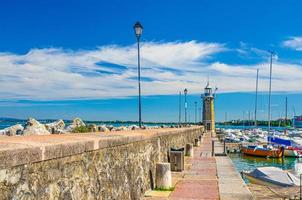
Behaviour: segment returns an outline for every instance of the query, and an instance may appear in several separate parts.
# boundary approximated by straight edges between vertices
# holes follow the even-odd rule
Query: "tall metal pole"
[[[184,104],[185,108],[185,123],[187,123],[187,89],[184,90],[185,102],[185,106]]]
[[[258,94],[258,83],[259,73],[259,69],[257,69],[256,83],[256,87],[255,102],[255,109],[254,116],[255,114],[254,118],[255,116],[254,123],[255,127],[257,127],[257,108]]]
[[[288,100],[286,95],[285,104],[285,126],[287,126],[287,120],[288,106]]]
[[[193,102],[195,103],[195,123],[197,123],[197,102]]]
[[[179,93],[179,124],[181,124],[181,90]]]
[[[201,122],[201,107],[199,107],[199,122]]]
[[[249,109],[248,114],[248,126],[250,126],[251,117],[251,113]]]
[[[141,82],[140,69],[140,37],[137,37],[137,42],[138,58],[138,79],[139,95],[139,127],[142,127],[141,110],[141,87],[140,80]]]
[[[274,53],[275,52],[270,51],[270,72],[269,87],[269,95],[268,110],[268,130],[270,133],[271,123],[270,125],[271,121],[271,89],[272,73],[272,61]]]
[[[225,112],[225,121],[224,125],[226,128],[227,120],[227,112]]]
[[[245,122],[244,124],[245,116],[245,111],[243,111],[243,113],[242,118],[243,116],[242,125],[242,126],[244,130]]]

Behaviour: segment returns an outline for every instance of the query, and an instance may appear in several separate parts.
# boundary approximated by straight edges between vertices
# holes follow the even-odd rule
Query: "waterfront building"
[[[205,126],[206,130],[211,131],[214,135],[215,133],[215,119],[214,106],[215,92],[213,92],[211,87],[210,86],[209,81],[208,81],[206,86],[204,89],[204,94],[202,95],[203,101],[203,125]]]

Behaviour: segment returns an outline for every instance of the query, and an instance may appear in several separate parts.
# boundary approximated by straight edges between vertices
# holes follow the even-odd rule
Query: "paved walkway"
[[[192,200],[207,199],[219,199],[219,194],[217,177],[216,168],[216,163],[215,158],[211,156],[212,140],[209,133],[204,136],[203,142],[200,147],[194,148],[194,157],[187,160],[191,165],[188,170],[184,172],[184,179],[179,181],[176,185],[175,189],[170,195],[169,199],[173,200],[188,199]]]
[[[209,132],[204,135],[204,137],[200,147],[194,147],[194,158],[186,158],[187,167],[185,171],[181,173],[172,173],[173,182],[176,182],[174,191],[167,197],[158,197],[146,198],[144,199],[161,200],[212,200],[221,199],[226,200],[253,199],[252,195],[244,183],[239,174],[235,169],[231,161],[228,157],[212,157],[212,139]],[[215,153],[223,153],[223,147],[220,143],[216,142],[215,149]]]

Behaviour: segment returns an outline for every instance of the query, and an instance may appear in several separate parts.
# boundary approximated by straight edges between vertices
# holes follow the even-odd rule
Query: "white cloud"
[[[82,50],[74,51],[57,48],[43,49],[33,49],[26,54],[20,55],[9,53],[4,53],[0,54],[0,77],[1,83],[0,94],[2,99],[51,99],[96,98],[123,97],[137,94],[137,83],[136,79],[137,73],[137,58],[136,45],[130,46],[103,46],[93,50]],[[181,76],[178,78],[172,70],[180,70],[184,73],[189,70],[195,70],[194,65],[206,59],[213,54],[224,50],[223,44],[213,43],[203,43],[192,41],[190,42],[178,42],[158,43],[150,42],[142,43],[141,51],[142,59],[142,77],[155,81],[151,82],[144,82],[143,87],[144,94],[160,94],[173,93],[182,87],[182,82],[188,82]],[[106,66],[106,62],[124,66],[122,67]]]
[[[41,100],[95,98],[123,97],[137,95],[137,59],[136,44],[128,46],[121,46],[115,45],[99,47],[93,50],[81,50],[73,51],[60,48],[38,49],[33,49],[26,54],[22,55],[7,53],[0,54],[0,79],[1,83],[0,92],[1,99],[22,99]],[[260,63],[256,65],[230,65],[216,61],[212,62],[209,58],[213,58],[216,53],[226,51],[225,44],[191,41],[189,42],[169,42],[165,43],[147,42],[141,44],[142,68],[141,74],[143,78],[142,87],[143,95],[174,94],[186,87],[190,93],[201,93],[209,72],[211,81],[219,87],[219,91],[254,91],[256,68],[260,68],[261,80],[259,89],[267,91],[268,63]],[[273,90],[278,91],[302,91],[299,87],[302,83],[302,66],[283,63],[275,61],[273,75]]]
[[[289,38],[290,39],[284,41],[282,44],[285,48],[286,47],[299,51],[302,51],[302,37],[293,37]]]

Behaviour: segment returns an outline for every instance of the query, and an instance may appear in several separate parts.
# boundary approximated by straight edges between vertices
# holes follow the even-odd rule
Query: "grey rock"
[[[2,130],[0,130],[0,135],[14,136],[15,135],[22,135],[24,128],[22,125],[18,124],[15,125],[7,128],[6,128]]]
[[[79,118],[74,118],[72,122],[66,129],[68,132],[73,132],[74,130],[75,129],[79,127],[86,126],[86,124]]]
[[[61,119],[59,120],[58,120],[54,122],[46,124],[45,125],[45,126],[50,133],[55,134],[62,134],[66,132],[64,129],[65,129],[65,124],[63,120]]]
[[[46,129],[45,125],[42,124],[36,120],[32,118],[29,118],[24,129],[23,134],[24,135],[47,135],[51,133]]]
[[[97,132],[98,130],[98,128],[96,124],[90,124],[88,127],[91,132]]]
[[[103,132],[110,132],[110,128],[109,130],[105,125],[100,125],[102,126],[98,126],[98,131]]]
[[[130,127],[129,125],[129,129],[133,130],[137,130],[140,129],[139,126],[135,125],[131,125]]]

